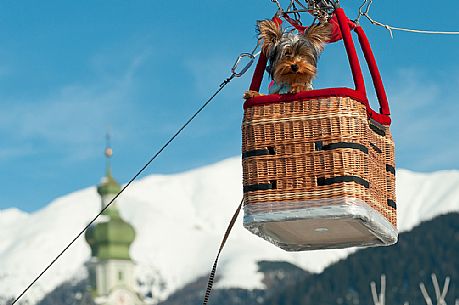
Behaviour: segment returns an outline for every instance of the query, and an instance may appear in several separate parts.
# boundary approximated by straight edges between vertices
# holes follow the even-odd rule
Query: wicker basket
[[[382,83],[372,53],[365,35],[360,27],[355,28],[371,71],[381,106],[381,113],[376,113],[369,107],[362,76],[349,28],[350,23],[340,8],[336,14],[350,60],[356,86],[356,90],[345,88],[326,89],[301,92],[297,94],[260,96],[247,101],[244,106],[245,111],[242,126],[242,155],[244,195],[244,225],[247,229],[286,250],[292,251],[357,246],[389,245],[397,241],[396,217],[394,145],[389,129],[389,111]],[[255,80],[255,88],[262,80]]]

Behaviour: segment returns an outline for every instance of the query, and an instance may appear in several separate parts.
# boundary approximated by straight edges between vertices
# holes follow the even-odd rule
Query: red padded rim
[[[367,97],[359,91],[348,88],[328,88],[326,89],[321,89],[301,92],[294,94],[275,94],[258,96],[247,100],[244,104],[244,109],[248,108],[276,103],[288,102],[300,100],[307,100],[323,98],[338,97],[349,97],[365,105],[369,117],[384,125],[390,125],[391,121],[389,116],[383,115],[376,112],[370,107]]]
[[[252,98],[247,100],[244,104],[244,109],[250,108],[254,106],[258,106],[270,104],[274,103],[289,102],[297,100],[308,100],[321,98],[338,97],[350,97],[364,104],[368,103],[365,95],[362,95],[361,92],[348,88],[329,88],[325,89],[320,89],[316,90],[304,91],[294,94],[276,94],[264,95]]]

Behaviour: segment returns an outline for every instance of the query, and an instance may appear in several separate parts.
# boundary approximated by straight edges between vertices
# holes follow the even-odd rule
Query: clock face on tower
[[[109,297],[109,303],[107,304],[114,305],[135,305],[135,300],[137,299],[134,293],[126,289],[122,288],[118,288],[113,290]]]

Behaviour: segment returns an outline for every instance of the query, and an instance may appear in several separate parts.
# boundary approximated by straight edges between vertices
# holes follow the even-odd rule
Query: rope
[[[412,29],[396,27],[385,24],[384,24],[373,19],[367,14],[363,14],[372,24],[386,28],[390,33],[390,34],[393,39],[393,32],[394,30],[407,32],[423,34],[427,34],[450,35],[459,35],[459,31],[440,31],[426,30]]]
[[[210,295],[213,287],[218,261],[221,253],[227,240],[241,210],[243,203],[243,199],[242,199],[227,228],[222,241],[219,248],[218,253],[215,260],[208,280],[207,287],[202,305],[207,305],[209,300]]]
[[[410,29],[406,28],[396,27],[382,23],[373,19],[369,14],[370,9],[373,2],[373,0],[364,0],[363,4],[359,7],[358,14],[357,18],[356,18],[355,22],[358,23],[360,18],[363,16],[367,18],[372,24],[386,28],[390,33],[390,34],[393,39],[393,30],[415,33],[423,34],[454,35],[459,35],[459,31],[438,31],[428,30]]]
[[[150,159],[131,179],[111,201],[80,231],[73,239],[51,262],[22,292],[10,305],[13,305],[18,302],[21,298],[54,264],[75,242],[97,219],[101,215],[108,209],[111,205],[146,169],[175,139],[196,117],[200,113],[206,108],[209,104],[223,89],[234,77],[240,76],[233,68],[231,76],[226,79],[220,84],[219,88],[180,128]]]

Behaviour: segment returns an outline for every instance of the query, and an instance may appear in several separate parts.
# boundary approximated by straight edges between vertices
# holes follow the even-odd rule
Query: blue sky
[[[97,183],[104,172],[104,138],[107,130],[111,131],[114,151],[113,166],[115,177],[125,183],[225,79],[238,53],[252,50],[256,42],[255,20],[272,17],[276,7],[269,0],[157,1],[103,1],[99,0],[65,1],[50,0],[46,1],[3,1],[0,5],[0,181],[1,186],[0,209],[17,208],[28,211],[37,210],[59,196]],[[436,36],[394,32],[393,40],[387,31],[361,20],[372,43],[389,96],[393,115],[393,131],[397,146],[397,166],[422,172],[446,169],[459,169],[459,58],[459,36]],[[242,114],[242,95],[250,81],[250,72],[244,78],[234,80],[206,111],[151,165],[146,174],[179,172],[238,155],[240,151],[240,125]],[[394,26],[459,31],[459,3],[452,1],[436,11],[430,1],[375,0],[371,13],[375,19]],[[321,60],[315,87],[351,86],[351,75],[340,44],[328,47]],[[342,0],[342,5],[350,16],[354,18],[360,1]]]

